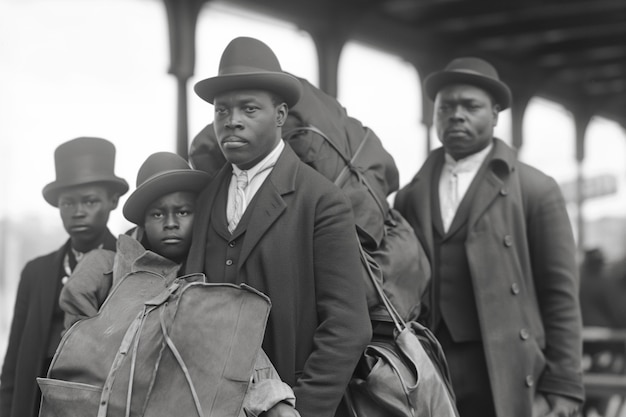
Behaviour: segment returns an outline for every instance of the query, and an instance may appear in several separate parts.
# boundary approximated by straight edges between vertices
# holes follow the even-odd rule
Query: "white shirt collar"
[[[491,141],[487,147],[480,151],[458,160],[456,160],[450,155],[446,151],[445,156],[445,166],[450,170],[455,173],[462,172],[466,172],[477,171],[480,166],[483,162],[493,147],[493,141]]]
[[[259,173],[274,165],[278,159],[281,153],[285,146],[284,141],[281,139],[273,150],[262,160],[254,166],[247,170],[248,181],[250,181]],[[233,164],[233,173],[236,175],[240,174],[244,170],[242,170]]]

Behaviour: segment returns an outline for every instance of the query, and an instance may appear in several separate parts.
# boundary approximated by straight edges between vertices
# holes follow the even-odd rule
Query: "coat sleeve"
[[[545,333],[545,348],[546,366],[538,385],[538,390],[542,392],[568,396],[582,401],[584,399],[581,364],[582,352],[582,324],[579,300],[579,283],[575,256],[576,249],[571,226],[564,200],[557,184],[552,178],[548,178],[542,187],[534,187],[534,191],[528,191],[526,212],[528,241],[535,287]]]
[[[371,329],[362,279],[360,257],[354,222],[349,204],[337,189],[337,193],[325,193],[317,204],[314,232],[314,273],[318,324],[314,334],[313,350],[306,361],[301,375],[293,389],[296,396],[298,410],[302,416],[332,416],[339,404],[356,365],[371,336]]]
[[[261,348],[257,357],[254,371],[251,382],[244,398],[244,409],[256,416],[266,412],[280,402],[283,402],[295,408],[295,397],[292,388],[282,381],[276,370],[270,360]]]
[[[77,321],[86,318],[91,317],[96,315],[100,307],[106,298],[112,286],[112,271],[115,253],[109,250],[96,250],[85,255],[85,259],[79,263],[60,293],[59,303],[61,308],[65,313],[65,328],[67,329]]]

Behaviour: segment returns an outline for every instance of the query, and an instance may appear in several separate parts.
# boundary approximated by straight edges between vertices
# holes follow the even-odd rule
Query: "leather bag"
[[[370,269],[372,283],[394,323],[394,335],[392,339],[375,338],[366,348],[346,391],[346,401],[353,417],[458,417],[447,364],[440,344],[428,329],[416,321],[404,321],[386,295]],[[365,252],[361,249],[364,265],[369,266]]]
[[[196,274],[179,278],[164,288],[147,274],[129,274],[114,288],[97,315],[78,322],[66,332],[51,364],[47,378],[37,378],[43,395],[40,417],[92,417],[171,416],[239,416],[244,399],[261,345],[271,302],[266,296],[245,285],[199,283],[204,275]]]

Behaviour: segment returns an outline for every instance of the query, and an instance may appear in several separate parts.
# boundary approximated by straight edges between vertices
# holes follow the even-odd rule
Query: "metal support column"
[[[163,0],[166,7],[169,33],[170,63],[169,73],[175,76],[177,81],[177,118],[176,141],[176,152],[187,160],[188,154],[188,120],[187,97],[187,81],[194,75],[195,59],[195,38],[197,18],[202,7],[208,0]]]
[[[328,94],[336,98],[338,94],[338,68],[340,56],[345,43],[345,36],[337,31],[330,30],[326,27],[321,27],[308,30],[314,42],[318,56],[319,84],[320,89],[324,91]]]
[[[583,211],[584,201],[585,203],[583,163],[585,156],[585,137],[587,128],[591,119],[591,115],[586,112],[573,112],[575,124],[577,176],[576,181],[576,213],[577,237],[579,256],[585,248],[585,221]]]

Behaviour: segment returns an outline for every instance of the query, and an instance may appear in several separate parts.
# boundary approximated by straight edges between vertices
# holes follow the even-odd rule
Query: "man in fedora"
[[[202,80],[195,85],[195,91],[203,99],[214,105],[214,127],[219,146],[227,161],[199,198],[198,211],[186,272],[204,272],[210,282],[246,283],[268,295],[272,303],[263,346],[282,379],[292,387],[296,397],[296,408],[303,417],[333,417],[353,371],[372,333],[360,271],[359,249],[350,204],[339,188],[300,160],[281,138],[281,129],[290,107],[300,99],[301,86],[297,79],[281,71],[277,58],[268,46],[254,38],[235,38],[226,48],[221,58],[218,76]]]
[[[0,379],[0,414],[4,417],[25,417],[38,416],[40,392],[35,378],[45,375],[61,337],[64,315],[58,304],[58,300],[61,289],[74,268],[86,252],[99,247],[114,250],[116,240],[107,227],[110,212],[117,207],[119,197],[128,191],[128,183],[114,174],[115,146],[108,141],[100,138],[82,137],[61,144],[55,151],[56,180],[43,188],[43,196],[48,203],[59,209],[64,228],[69,235],[69,239],[59,250],[28,262],[22,272],[17,294],[9,341]]]
[[[433,280],[425,303],[428,307],[426,319],[441,343],[448,361],[460,416],[502,417],[565,416],[575,415],[584,398],[581,371],[581,330],[574,240],[564,200],[555,181],[543,173],[517,160],[516,153],[503,142],[492,135],[499,113],[511,105],[511,91],[499,78],[493,66],[482,59],[469,57],[455,59],[442,71],[429,75],[424,82],[425,92],[434,102],[434,122],[442,147],[432,152],[413,180],[396,195],[395,206],[413,226],[425,247],[433,266]]]

